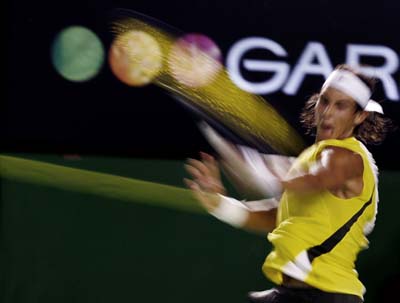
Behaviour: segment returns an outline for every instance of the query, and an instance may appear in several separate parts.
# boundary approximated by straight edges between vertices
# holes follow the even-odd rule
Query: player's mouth
[[[332,125],[322,123],[320,126],[320,129],[325,130],[330,130],[334,128],[331,126]]]
[[[333,131],[334,129],[332,125],[326,123],[322,123],[319,125],[319,129],[320,135],[321,133],[324,137],[329,136],[333,134]]]

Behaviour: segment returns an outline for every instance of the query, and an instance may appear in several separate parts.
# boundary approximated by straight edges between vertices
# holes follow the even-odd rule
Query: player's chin
[[[335,133],[333,129],[331,128],[327,129],[319,129],[317,132],[317,141],[332,139],[336,139]]]

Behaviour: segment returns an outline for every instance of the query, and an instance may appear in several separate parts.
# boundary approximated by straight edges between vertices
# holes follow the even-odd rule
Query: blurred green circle
[[[71,26],[61,31],[56,37],[53,42],[51,53],[53,64],[58,73],[68,80],[77,82],[86,81],[94,77],[100,70],[104,61],[104,48],[99,38],[90,30],[81,26]]]

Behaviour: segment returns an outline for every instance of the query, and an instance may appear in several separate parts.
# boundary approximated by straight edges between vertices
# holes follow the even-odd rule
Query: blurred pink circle
[[[205,35],[194,33],[187,34],[178,39],[172,46],[168,59],[169,70],[175,80],[189,87],[196,88],[209,84],[214,80],[218,73],[222,68],[222,57],[221,52],[215,42]]]

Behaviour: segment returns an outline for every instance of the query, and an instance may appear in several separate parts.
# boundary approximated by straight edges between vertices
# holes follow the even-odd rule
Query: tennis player
[[[193,179],[185,179],[186,184],[208,212],[222,221],[237,227],[268,234],[268,239],[272,245],[272,250],[268,255],[262,267],[263,273],[277,286],[269,290],[249,293],[250,302],[273,302],[354,303],[363,302],[364,286],[360,281],[354,266],[358,253],[368,246],[367,235],[373,230],[378,204],[378,171],[373,158],[364,144],[377,144],[383,141],[390,122],[383,114],[382,105],[370,99],[374,88],[374,80],[345,65],[339,65],[327,78],[320,91],[308,100],[301,115],[302,121],[308,132],[315,135],[315,143],[306,149],[295,159],[281,157],[276,161],[249,148],[234,145],[225,141],[209,128],[203,127],[204,132],[221,157],[219,164],[210,154],[201,153],[201,160],[189,159],[185,167]],[[261,197],[260,201],[242,202],[228,197],[220,176],[220,165],[236,185],[245,190],[250,189]]]

